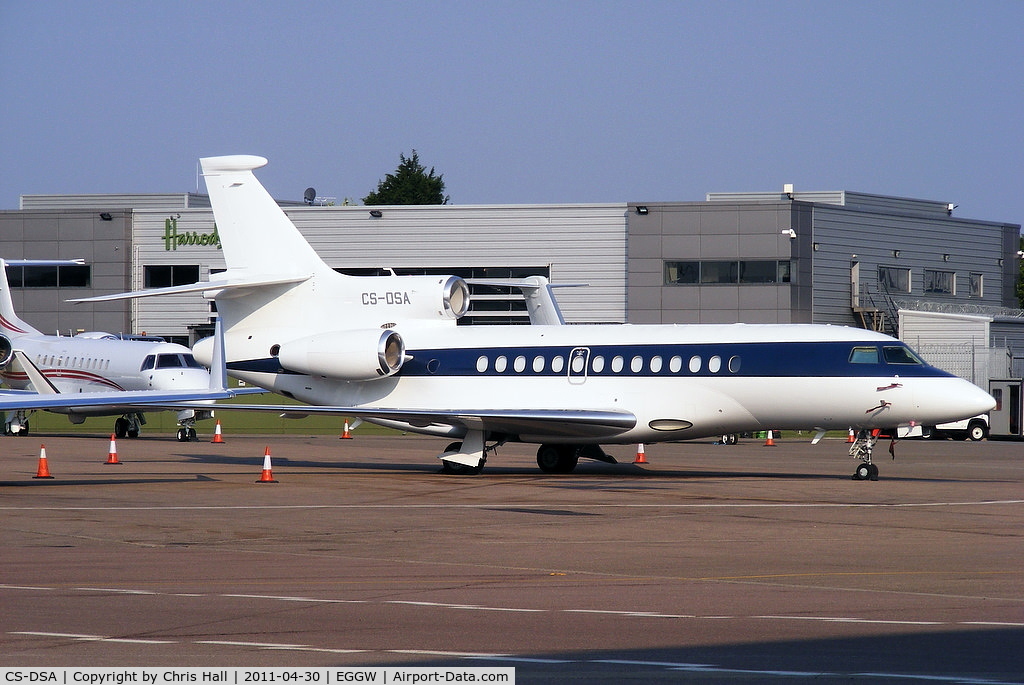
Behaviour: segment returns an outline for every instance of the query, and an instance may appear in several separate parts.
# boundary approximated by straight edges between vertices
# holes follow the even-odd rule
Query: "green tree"
[[[409,158],[400,152],[400,163],[394,174],[389,174],[379,182],[376,190],[362,199],[364,205],[420,205],[447,204],[450,198],[444,194],[445,186],[442,175],[436,175],[433,166],[428,172],[420,162],[415,148]]]

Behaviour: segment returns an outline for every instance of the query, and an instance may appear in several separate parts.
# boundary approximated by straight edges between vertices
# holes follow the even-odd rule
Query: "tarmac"
[[[1024,443],[900,440],[892,460],[883,442],[875,451],[879,481],[851,480],[855,464],[843,440],[776,439],[774,448],[751,438],[731,447],[704,442],[645,445],[645,464],[634,464],[637,446],[608,446],[620,465],[583,461],[572,475],[543,475],[535,465],[536,445],[503,445],[478,476],[443,475],[435,457],[448,441],[418,436],[234,436],[225,425],[224,443],[179,443],[163,434],[116,441],[117,464],[109,464],[109,436],[34,435],[0,440],[0,666],[513,666],[519,683],[851,683],[1022,683],[1024,671]],[[51,479],[36,479],[43,444]],[[272,472],[262,471],[269,448]]]

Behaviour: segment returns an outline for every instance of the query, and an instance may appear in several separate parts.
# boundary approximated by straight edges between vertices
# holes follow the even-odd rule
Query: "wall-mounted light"
[[[950,255],[948,254],[943,254],[942,258],[944,262],[948,262],[950,259]]]
[[[818,251],[820,248],[820,244],[816,242],[814,243],[813,244],[813,249],[814,251]]]
[[[646,206],[637,206],[636,211],[638,215],[648,215],[649,213],[649,208]]]
[[[376,210],[370,210],[369,213],[371,217],[376,218],[381,218],[382,216],[382,210],[378,210],[374,209]]]
[[[896,249],[898,250],[893,250],[892,254],[894,258],[899,258],[901,253],[900,250]]]
[[[957,204],[953,203],[949,203],[946,205],[947,215],[951,216],[953,212],[958,206]]]
[[[794,239],[798,236],[793,228],[789,228],[781,230],[781,235],[789,237],[790,239]]]
[[[106,212],[104,212],[99,214],[99,218],[104,221],[112,221],[112,217],[113,218],[111,214]]]

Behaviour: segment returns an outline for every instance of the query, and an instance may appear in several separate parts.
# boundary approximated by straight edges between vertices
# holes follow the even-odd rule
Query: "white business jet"
[[[454,441],[439,456],[447,472],[478,473],[492,449],[508,441],[538,443],[537,463],[545,473],[570,473],[581,457],[611,461],[600,445],[672,441],[772,429],[859,429],[857,479],[877,478],[877,467],[871,462],[872,428],[938,424],[991,410],[995,400],[977,386],[926,364],[900,340],[868,330],[826,325],[563,325],[550,307],[540,309],[539,326],[456,326],[470,305],[467,283],[456,276],[344,276],[323,262],[252,173],[268,161],[253,155],[201,159],[228,270],[209,282],[91,299],[210,291],[223,322],[229,375],[315,406],[248,407],[294,414],[337,413],[400,429],[444,437]],[[551,292],[535,283],[523,291],[538,301]],[[194,350],[200,360],[210,359],[211,343],[201,340]]]
[[[57,396],[130,390],[181,391],[209,389],[210,375],[187,347],[158,340],[124,339],[109,333],[87,332],[72,336],[46,335],[22,320],[14,309],[5,266],[56,266],[82,263],[76,260],[0,260],[0,377],[11,389],[32,391],[50,397],[55,406],[40,407],[52,412],[65,414],[72,424],[80,424],[89,416],[118,416],[114,423],[116,437],[138,437],[146,419],[141,408],[119,404],[56,406]],[[211,409],[182,409],[178,411],[178,441],[187,441],[196,439],[195,422],[212,416]],[[31,408],[23,407],[8,411],[3,427],[4,435],[28,435]]]

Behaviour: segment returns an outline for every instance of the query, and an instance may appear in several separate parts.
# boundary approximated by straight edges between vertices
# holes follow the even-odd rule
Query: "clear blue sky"
[[[798,190],[852,190],[959,203],[958,216],[1024,223],[1024,2],[949,2],[944,0],[875,2],[713,1],[550,1],[183,2],[0,0],[0,209],[16,209],[20,193],[194,192],[198,157],[225,154],[262,154],[271,162],[259,175],[276,198],[299,199],[307,186],[339,199],[363,197],[413,149],[444,178],[453,204],[700,201],[708,191],[775,191],[792,182]]]

